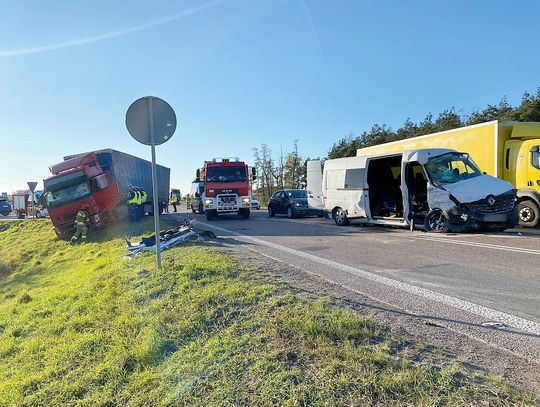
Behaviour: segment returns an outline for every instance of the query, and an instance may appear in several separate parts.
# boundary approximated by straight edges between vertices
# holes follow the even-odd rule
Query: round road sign
[[[139,99],[132,103],[128,109],[126,115],[126,126],[130,134],[134,139],[143,144],[152,146],[163,144],[171,138],[175,131],[177,123],[175,112],[168,103],[158,97],[148,96]]]

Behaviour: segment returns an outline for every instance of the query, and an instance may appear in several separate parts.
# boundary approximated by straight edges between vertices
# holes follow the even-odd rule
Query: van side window
[[[345,180],[345,170],[329,170],[326,175],[326,188],[329,189],[339,189],[344,188]]]
[[[509,160],[510,152],[510,148],[508,148],[506,149],[505,162],[505,167],[508,171],[509,167]]]
[[[349,189],[362,189],[364,184],[364,169],[347,169],[345,175],[344,188]]]

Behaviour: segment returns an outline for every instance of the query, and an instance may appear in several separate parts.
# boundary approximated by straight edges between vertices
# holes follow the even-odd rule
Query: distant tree
[[[258,175],[256,182],[256,190],[265,203],[274,191],[274,178],[273,174],[274,168],[274,162],[271,150],[266,144],[262,144],[260,149],[254,147],[253,152],[254,160]]]
[[[540,88],[538,88],[536,95],[532,95],[527,92],[525,92],[522,98],[521,104],[515,109],[515,119],[521,121],[533,121],[540,122]]]
[[[298,145],[298,138],[294,142],[292,151],[286,155],[285,159],[284,170],[284,184],[286,188],[297,189],[301,187],[301,183],[303,178],[305,178],[305,169],[302,158],[299,152]]]

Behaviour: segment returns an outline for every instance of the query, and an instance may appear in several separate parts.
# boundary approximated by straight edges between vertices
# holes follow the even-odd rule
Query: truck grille
[[[479,214],[487,214],[508,212],[512,210],[514,207],[515,200],[514,196],[505,195],[505,196],[494,197],[492,196],[466,205],[472,211]]]
[[[64,221],[67,222],[74,222],[76,218],[76,216],[78,212],[74,212],[72,213],[66,214],[63,218]]]
[[[217,200],[218,206],[218,210],[231,211],[236,210],[238,209],[237,204],[237,195],[218,195]]]

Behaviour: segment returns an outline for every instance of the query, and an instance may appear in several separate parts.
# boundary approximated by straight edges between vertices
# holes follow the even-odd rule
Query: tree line
[[[441,112],[435,117],[432,113],[428,113],[423,120],[414,123],[409,117],[402,126],[395,130],[385,124],[374,124],[369,131],[364,131],[358,135],[350,134],[344,137],[332,145],[325,159],[331,159],[356,156],[356,150],[360,148],[424,135],[495,120],[533,121],[540,122],[540,87],[534,95],[524,91],[520,104],[512,107],[504,96],[496,105],[489,104],[484,108],[475,110],[469,114],[460,114],[452,107]],[[265,204],[275,190],[306,188],[306,171],[307,161],[312,158],[303,158],[299,151],[298,140],[294,140],[291,152],[284,153],[282,149],[276,155],[266,143],[253,149],[254,164],[257,169],[257,179],[253,186],[253,194]]]
[[[306,187],[306,169],[307,163],[311,158],[303,158],[299,151],[298,140],[294,140],[291,152],[283,152],[282,148],[276,156],[267,144],[263,144],[259,147],[253,148],[253,152],[254,164],[257,169],[257,178],[253,187],[253,192],[255,196],[265,204],[274,192],[281,189],[301,189]]]
[[[510,105],[505,97],[500,100],[498,104],[493,105],[489,104],[482,110],[476,110],[469,114],[463,115],[458,114],[453,107],[440,112],[435,119],[432,113],[428,113],[423,120],[415,123],[408,118],[402,126],[395,131],[390,127],[384,124],[374,124],[369,131],[364,131],[358,135],[350,134],[332,145],[326,158],[330,159],[355,156],[357,149],[375,145],[419,136],[495,120],[535,121],[540,123],[540,87],[535,94],[524,92],[520,104],[514,107]]]

